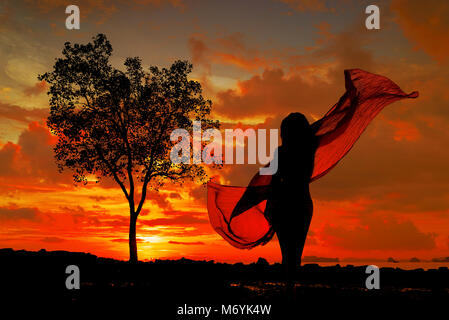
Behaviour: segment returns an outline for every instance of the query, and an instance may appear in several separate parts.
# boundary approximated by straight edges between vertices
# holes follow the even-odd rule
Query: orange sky
[[[449,4],[445,1],[377,1],[381,9],[381,30],[368,32],[364,27],[366,1],[340,1],[262,0],[257,2],[188,0],[156,1],[78,1],[81,11],[81,31],[69,31],[64,28],[66,1],[43,1],[4,1],[0,6],[0,170],[0,247],[33,250],[65,250],[90,252],[100,256],[128,259],[128,209],[123,193],[111,182],[105,181],[99,184],[73,185],[70,172],[59,173],[53,159],[52,147],[56,141],[45,126],[48,104],[45,83],[38,82],[37,74],[50,70],[65,41],[86,42],[98,32],[106,33],[114,49],[112,61],[119,68],[127,56],[141,56],[145,65],[165,66],[177,59],[188,59],[194,63],[193,77],[202,83],[206,96],[213,100],[214,115],[228,127],[253,125],[262,128],[278,128],[282,118],[292,111],[302,112],[312,121],[323,115],[344,92],[343,69],[358,68],[391,77],[405,92],[420,91],[420,98],[396,103],[388,107],[373,121],[348,155],[327,175],[311,185],[315,208],[304,255],[346,258],[429,258],[449,256],[449,80]],[[158,192],[150,191],[138,223],[139,259],[183,257],[222,261],[253,261],[261,256],[272,262],[281,260],[276,240],[250,251],[234,249],[211,229],[207,217],[205,187],[189,184],[182,187],[168,185]],[[227,184],[246,185],[258,166],[233,165],[211,172]]]

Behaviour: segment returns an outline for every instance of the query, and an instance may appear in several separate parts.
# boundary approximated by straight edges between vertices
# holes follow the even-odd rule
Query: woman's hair
[[[281,137],[283,144],[288,144],[292,142],[304,142],[310,140],[313,136],[310,125],[306,117],[302,113],[297,112],[293,113],[290,113],[287,117],[282,120],[280,128],[281,133]]]

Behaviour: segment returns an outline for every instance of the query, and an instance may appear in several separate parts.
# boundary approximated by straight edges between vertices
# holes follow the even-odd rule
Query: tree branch
[[[141,198],[138,205],[136,212],[137,216],[139,214],[142,208],[146,198],[146,196],[148,184],[150,182],[151,178],[152,175],[151,175],[149,170],[147,170],[147,172],[145,176],[144,181],[142,188],[141,194]]]
[[[97,146],[99,145],[95,145],[95,147],[100,157],[100,158],[106,165],[112,174],[114,178],[114,179],[119,185],[124,193],[127,200],[129,200],[129,195],[124,184],[123,183],[119,178],[116,171],[116,167],[114,171],[114,167],[106,160],[100,147]]]

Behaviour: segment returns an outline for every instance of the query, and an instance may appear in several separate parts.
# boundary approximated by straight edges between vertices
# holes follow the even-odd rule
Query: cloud
[[[182,196],[178,193],[174,192],[170,192],[172,193],[169,193],[169,198],[172,199],[182,199]]]
[[[289,74],[288,76],[282,69],[265,70],[261,75],[256,75],[247,80],[238,82],[238,88],[219,92],[214,107],[214,112],[231,119],[242,119],[252,117],[273,117],[280,114],[286,115],[290,112],[301,112],[309,116],[312,114],[320,114],[337,99],[338,95],[335,91],[335,87],[324,81],[317,79],[313,82],[306,81],[299,73]],[[328,93],[323,96],[323,92]]]
[[[19,84],[27,87],[31,86],[35,86],[36,82],[37,75],[45,72],[46,67],[38,57],[29,58],[16,55],[12,57],[8,57],[6,62],[4,66],[4,73],[12,80]]]
[[[49,112],[48,108],[42,108],[26,109],[19,106],[0,102],[0,116],[4,118],[13,120],[21,122],[28,123],[31,121],[39,121],[47,117]]]
[[[45,237],[41,239],[42,242],[51,243],[60,243],[66,241],[65,239],[57,237]]]
[[[29,125],[27,130],[23,131],[18,140],[18,144],[21,148],[21,153],[30,163],[28,174],[39,179],[46,179],[53,182],[68,182],[69,173],[61,174],[58,170],[54,157],[52,149],[56,142],[56,138],[52,136],[48,129],[37,122],[31,122]]]
[[[117,10],[116,1],[104,0],[83,0],[76,3],[80,9],[81,19],[86,18],[94,16],[97,24],[102,24],[112,16]],[[64,0],[58,0],[54,1],[44,0],[31,1],[27,0],[26,3],[31,7],[38,9],[41,14],[48,14],[57,11],[61,14],[65,13],[65,9],[70,3]]]
[[[405,128],[413,128],[410,132],[398,130],[396,125],[392,125],[390,120],[386,120],[386,116],[389,112],[388,107],[368,128],[348,155],[326,176],[311,184],[312,192],[315,199],[322,201],[335,201],[339,200],[365,198],[370,199],[371,203],[366,207],[365,212],[370,213],[382,210],[394,211],[398,213],[412,213],[445,212],[449,206],[449,200],[447,188],[449,181],[448,167],[449,150],[444,147],[449,141],[449,132],[444,129],[445,125],[430,127],[413,119],[407,120],[411,115],[407,115],[399,123],[406,122]],[[391,105],[391,112],[395,112],[399,105]]]
[[[189,191],[189,195],[197,202],[205,207],[206,207],[207,195],[207,187],[203,185],[193,185],[188,189]]]
[[[360,220],[361,223],[353,228],[349,228],[340,226],[333,226],[326,224],[323,230],[322,237],[333,246],[340,247],[349,250],[427,250],[435,248],[435,234],[420,232],[417,228],[411,221],[398,221],[392,217],[383,217],[367,216]]]
[[[387,122],[396,128],[396,130],[394,136],[394,140],[399,141],[404,140],[411,141],[415,141],[419,139],[420,138],[420,134],[418,129],[411,123],[406,121],[396,120],[390,120]]]
[[[374,72],[380,67],[371,53],[366,47],[373,40],[373,36],[367,33],[359,26],[353,26],[336,34],[331,33],[328,23],[321,23],[316,26],[318,37],[314,46],[307,49],[305,53],[293,54],[277,53],[275,60],[266,58],[259,54],[255,56],[268,63],[259,65],[264,68],[263,72],[243,81],[238,81],[236,88],[219,91],[215,95],[214,111],[220,115],[234,120],[239,119],[275,116],[281,114],[286,115],[291,112],[302,112],[308,116],[321,117],[340,97],[344,92],[344,84],[343,69],[359,68]],[[238,52],[237,48],[243,46],[244,38],[237,38],[239,42],[233,41],[234,45],[227,45],[233,52]],[[209,50],[200,57],[209,63],[214,61],[210,56]]]
[[[142,6],[147,6],[160,7],[164,5],[168,5],[180,9],[184,9],[185,5],[184,0],[135,0],[131,1],[119,0],[81,0],[76,2],[80,9],[81,19],[93,18],[96,24],[103,24],[119,11],[124,5],[133,9],[141,9]],[[41,14],[47,14],[54,13],[56,10],[60,15],[65,13],[65,7],[71,4],[65,0],[27,0],[26,3],[30,6],[38,9]]]
[[[38,82],[33,86],[29,86],[24,89],[24,94],[29,97],[32,96],[36,96],[45,92],[48,90],[48,84],[43,80],[39,82]]]
[[[209,222],[207,219],[195,217],[195,216],[188,215],[186,214],[187,215],[182,215],[171,218],[159,218],[155,219],[147,220],[140,219],[140,224],[151,227],[158,226],[170,226],[177,225],[181,226],[199,224],[208,224]]]
[[[201,241],[190,242],[178,241],[168,241],[169,244],[184,245],[204,245],[205,243]]]
[[[53,148],[56,142],[56,137],[51,134],[48,128],[35,121],[29,123],[27,128],[20,134],[17,144],[9,142],[0,147],[0,163],[1,167],[0,172],[0,178],[8,179],[11,182],[16,183],[20,182],[24,185],[43,184],[51,184],[54,188],[56,184],[72,184],[72,176],[71,172],[67,171],[60,173],[56,164],[53,153]]]
[[[325,1],[323,0],[278,0],[288,5],[293,9],[300,12],[321,12],[328,11],[329,9],[326,5]]]
[[[446,62],[449,57],[449,4],[447,1],[431,0],[427,1],[413,0],[393,0],[391,3],[391,8],[397,15],[397,22],[403,30],[405,35],[417,48],[422,50],[439,62]]]
[[[105,196],[95,195],[91,195],[93,196],[89,196],[89,198],[95,200],[96,202],[100,202],[106,200],[110,200],[114,198],[111,196]]]
[[[13,206],[9,207],[0,207],[0,220],[1,222],[12,221],[22,220],[35,221],[39,220],[38,215],[38,209],[34,208],[20,208]]]
[[[19,166],[17,163],[20,158],[20,147],[13,143],[9,142],[1,147],[0,152],[0,176],[10,176],[19,173]]]
[[[210,63],[208,57],[211,53],[210,54],[210,49],[208,48],[203,40],[193,36],[189,38],[188,43],[192,58],[192,62],[195,64],[202,65],[210,72]]]
[[[169,200],[167,199],[173,199],[173,197],[168,193],[157,191],[151,189],[147,191],[147,195],[146,200],[150,201],[158,205],[159,208],[167,210],[171,210],[173,209],[171,204]]]
[[[278,66],[279,62],[277,58],[273,57],[269,57],[262,53],[257,48],[251,48],[247,46],[245,36],[241,33],[234,33],[214,39],[207,38],[205,35],[196,33],[189,38],[188,43],[192,58],[192,62],[196,65],[203,66],[210,73],[212,63],[217,64],[234,66],[246,71],[253,72],[259,69],[269,67]]]
[[[378,40],[373,33],[368,32],[362,23],[358,23],[349,25],[345,28],[337,33],[331,31],[332,26],[324,20],[320,23],[315,25],[317,38],[315,40],[315,44],[306,48],[304,53],[286,55],[284,59],[289,66],[294,70],[318,76],[327,81],[337,86],[341,80],[341,72],[346,69],[358,68],[372,72],[375,72],[384,65],[379,64],[375,58],[373,50],[368,49]]]

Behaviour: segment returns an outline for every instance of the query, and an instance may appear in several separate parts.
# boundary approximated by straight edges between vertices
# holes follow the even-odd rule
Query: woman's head
[[[280,126],[282,143],[285,145],[288,145],[292,143],[299,143],[309,141],[312,135],[310,125],[306,117],[302,113],[296,112],[294,113],[290,113],[281,123],[281,128]]]

